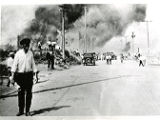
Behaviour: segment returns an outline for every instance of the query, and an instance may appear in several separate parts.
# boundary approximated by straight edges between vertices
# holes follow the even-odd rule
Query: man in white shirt
[[[25,114],[26,116],[30,116],[30,109],[32,97],[32,92],[33,80],[33,76],[36,71],[37,71],[36,69],[34,60],[32,52],[29,50],[30,40],[29,38],[25,38],[20,41],[20,45],[22,46],[22,49],[18,50],[15,56],[13,64],[11,71],[12,71],[12,75],[11,79],[14,80],[11,82],[15,82],[14,81],[19,85],[20,89],[18,91],[18,99],[19,113],[18,111],[17,116],[24,114],[24,107],[25,109]]]

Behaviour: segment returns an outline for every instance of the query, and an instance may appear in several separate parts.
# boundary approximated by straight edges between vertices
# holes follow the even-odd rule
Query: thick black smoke
[[[85,5],[79,5],[81,4],[75,5],[70,5],[64,4],[66,5],[50,5],[42,6],[38,8],[37,9],[35,12],[35,18],[34,22],[31,23],[30,30],[32,31],[33,29],[36,33],[36,29],[38,32],[40,25],[38,28],[38,24],[42,24],[42,23],[44,24],[51,25],[55,27],[60,30],[61,28],[61,8],[65,9],[64,10],[65,20],[65,28],[68,29],[72,26],[72,22],[73,23],[79,18],[83,15],[84,11],[83,6]],[[64,7],[61,7],[62,6]]]
[[[83,15],[84,11],[83,5],[78,4],[72,5],[66,4],[64,5],[47,5],[38,7],[35,12],[35,17],[30,23],[29,27],[28,27],[24,30],[24,34],[26,34],[32,36],[40,36],[36,39],[35,43],[36,41],[40,41],[45,42],[46,35],[50,33],[55,36],[58,34],[57,30],[61,30],[62,26],[62,7],[64,11],[65,23],[65,28],[66,30],[72,27],[73,27],[73,23]]]
[[[132,21],[140,22],[144,20],[146,16],[146,6],[145,5],[137,4],[135,5],[133,5],[133,15],[129,15],[132,17],[130,18],[134,20]]]
[[[42,38],[44,39],[46,34],[50,32],[52,27],[52,29],[54,34],[56,35],[56,29],[61,30],[62,26],[61,25],[62,18],[61,20],[61,10],[59,9],[63,8],[64,9],[65,21],[65,29],[68,30],[74,27],[75,31],[75,32],[80,31],[82,35],[86,33],[84,32],[87,32],[87,36],[92,38],[96,38],[96,40],[94,44],[98,47],[105,45],[105,43],[113,38],[113,37],[122,36],[129,25],[134,22],[139,22],[144,20],[146,16],[146,6],[142,4],[125,5],[128,7],[124,8],[118,8],[113,5],[108,4],[104,5],[90,5],[76,4],[74,5],[70,4],[66,4],[64,5],[49,5],[41,6],[35,10],[35,19],[30,22],[30,26],[29,27],[25,29],[25,32],[33,35],[37,35],[37,33],[40,37],[38,38]],[[87,6],[87,31],[84,31],[85,19],[84,10],[84,6]]]
[[[76,4],[72,5],[70,4],[66,4],[61,7],[62,8],[63,8],[65,12],[65,22],[66,24],[65,25],[66,29],[70,29],[68,28],[73,27],[73,23],[78,19],[84,14],[84,5],[82,4]]]
[[[35,19],[38,21],[45,23],[49,25],[52,25],[56,27],[56,28],[60,28],[61,24],[60,20],[61,21],[60,13],[59,8],[59,7],[55,5],[53,6],[49,5],[47,6],[43,6],[38,8],[35,12]]]

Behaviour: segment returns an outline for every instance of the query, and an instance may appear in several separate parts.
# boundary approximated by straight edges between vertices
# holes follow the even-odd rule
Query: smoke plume
[[[58,31],[61,31],[62,25],[62,9],[64,10],[65,24],[65,29],[67,30],[73,27],[73,23],[83,15],[83,10],[84,12],[83,6],[85,5],[79,5],[81,4],[75,5],[77,4],[73,5],[66,4],[64,5],[46,5],[38,7],[35,12],[35,17],[30,23],[29,27],[28,27],[24,30],[24,34],[25,34],[36,37],[34,40],[36,41],[34,42],[41,41],[43,42],[41,43],[45,43],[46,41],[46,36],[51,36],[51,39],[56,39],[57,34],[58,36]]]
[[[139,22],[144,20],[146,15],[146,6],[144,5],[134,4],[132,5],[128,5],[121,7],[116,6],[112,5],[90,5],[88,6],[86,18],[87,18],[87,35],[89,36],[96,37],[96,46],[100,47],[101,46],[105,45],[106,42],[110,40],[111,40],[111,38],[123,35],[125,31],[129,24],[130,24],[133,22]],[[85,16],[82,16],[80,20],[76,21],[75,26],[78,30],[80,26],[84,26],[85,22]]]
[[[105,43],[115,37],[123,35],[125,31],[130,24],[134,22],[139,22],[144,20],[146,15],[146,6],[144,5],[135,4],[131,5],[126,5],[122,7],[115,5],[105,4],[107,5],[94,5],[74,4],[75,5],[66,4],[64,5],[47,5],[36,7],[35,7],[29,11],[24,12],[19,8],[24,8],[24,6],[20,6],[16,7],[12,11],[13,7],[8,7],[8,9],[2,9],[2,38],[8,41],[13,38],[16,39],[17,35],[23,32],[23,34],[28,34],[35,37],[36,39],[34,40],[40,40],[45,42],[46,36],[46,35],[50,34],[56,37],[58,33],[57,31],[61,31],[62,26],[61,25],[61,10],[59,9],[64,8],[66,36],[71,33],[70,37],[77,38],[77,34],[80,33],[83,40],[84,38],[85,33],[87,33],[87,37],[86,38],[90,40],[93,43],[92,41],[94,37],[94,44],[98,47],[105,45]],[[87,24],[87,28],[85,32],[85,20],[84,7],[87,6],[87,12],[86,16]],[[26,23],[28,23],[27,25],[26,27]]]
[[[128,41],[125,45],[125,48],[123,50],[124,52],[128,52],[129,51],[131,47],[131,43],[129,42]]]
[[[17,35],[21,34],[26,27],[28,26],[28,22],[32,20],[34,17],[34,12],[36,8],[35,6],[2,6],[1,9],[1,39],[0,44],[3,45],[9,44],[12,45],[16,45],[17,41]]]
[[[31,23],[31,24],[27,30],[29,31],[27,32],[32,32],[36,33],[36,32],[40,31],[40,27],[44,27],[42,26],[40,25],[42,24],[47,24],[48,26],[52,26],[57,27],[55,28],[61,30],[61,11],[62,13],[61,9],[63,8],[64,9],[65,21],[65,28],[68,29],[72,26],[72,22],[73,24],[77,19],[83,15],[83,5],[67,5],[67,4],[62,6],[54,5],[47,5],[38,7],[36,11],[35,12],[35,18]]]

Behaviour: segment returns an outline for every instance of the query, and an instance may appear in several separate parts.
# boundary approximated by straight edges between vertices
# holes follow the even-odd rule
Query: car
[[[84,53],[83,56],[83,60],[82,58],[83,65],[94,65],[95,67],[96,55],[93,51],[92,53]]]

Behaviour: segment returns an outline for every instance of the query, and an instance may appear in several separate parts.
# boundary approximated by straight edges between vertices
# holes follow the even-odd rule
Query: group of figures
[[[107,64],[112,64],[112,59],[111,55],[106,55],[105,59],[106,59]]]
[[[139,53],[133,57],[136,59],[137,62],[138,60],[139,66],[143,66],[143,68],[146,64],[146,57],[143,55]],[[125,59],[125,56],[122,54],[121,53],[120,58],[122,64]]]
[[[47,42],[48,46],[48,47],[46,55],[46,59],[48,63],[48,69],[54,69],[55,57],[55,47],[56,43],[54,42],[49,41]],[[38,42],[38,46],[40,53],[41,56],[42,54],[42,46],[41,42]]]

